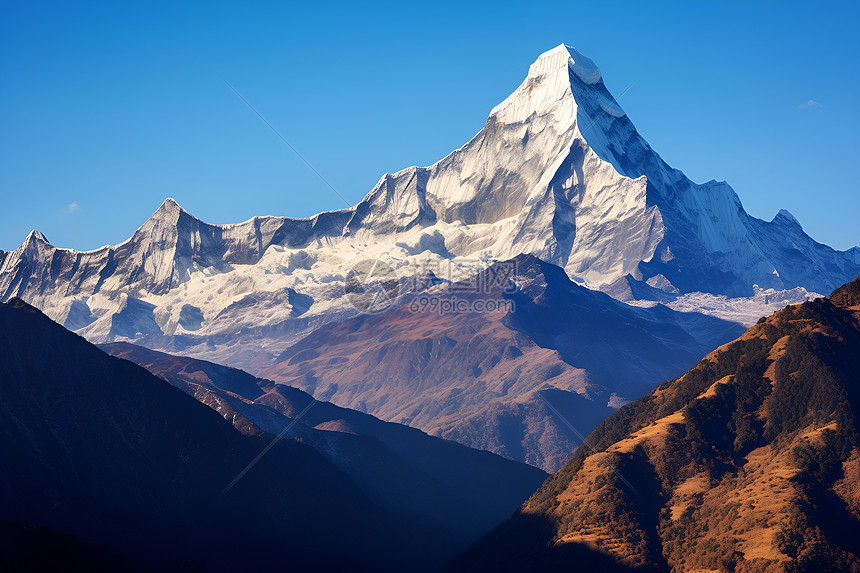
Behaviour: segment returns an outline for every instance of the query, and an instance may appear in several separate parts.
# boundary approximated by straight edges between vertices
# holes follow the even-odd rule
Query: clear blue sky
[[[125,240],[169,195],[203,220],[216,223],[238,222],[262,214],[306,216],[344,204],[238,100],[221,79],[228,79],[351,202],[358,202],[384,172],[435,162],[479,132],[491,108],[515,89],[538,54],[565,41],[595,60],[615,95],[634,82],[620,102],[642,134],[666,161],[699,182],[711,179],[728,180],[751,214],[770,220],[781,207],[789,209],[815,239],[843,249],[860,243],[860,16],[859,3],[779,2],[750,5],[744,3],[546,2],[340,4],[333,2],[287,6],[280,3],[34,2],[2,0],[0,14],[0,250],[16,249],[31,228],[39,229],[57,246],[88,249]]]

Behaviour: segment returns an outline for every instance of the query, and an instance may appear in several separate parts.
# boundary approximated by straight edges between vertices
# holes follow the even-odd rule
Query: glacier
[[[366,259],[383,260],[403,279],[440,266],[459,270],[460,276],[442,277],[452,281],[525,252],[563,268],[572,281],[637,306],[664,304],[676,309],[709,313],[747,324],[783,305],[818,297],[860,274],[860,248],[840,252],[812,240],[793,216],[783,209],[769,222],[747,215],[736,192],[725,182],[692,183],[680,170],[669,167],[647,143],[607,89],[596,63],[563,44],[537,58],[520,87],[491,111],[484,128],[467,143],[430,167],[412,167],[383,176],[358,205],[305,218],[266,216],[227,226],[204,223],[169,199],[124,243],[84,252],[55,247],[34,230],[17,250],[0,253],[0,300],[18,296],[93,342],[131,341],[153,348],[261,371],[272,357],[321,325],[358,314],[344,295],[344,281],[355,263]]]

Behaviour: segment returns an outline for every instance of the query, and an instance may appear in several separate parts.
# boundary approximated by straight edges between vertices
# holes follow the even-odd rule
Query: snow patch
[[[802,227],[799,222],[788,210],[784,209],[780,209],[777,214],[774,218],[774,222],[778,218],[783,218],[787,220],[791,223],[798,226],[798,227]]]
[[[625,116],[626,114],[614,98],[608,97],[608,95],[601,92],[598,98],[600,106],[604,113],[615,118],[620,118]]]
[[[561,47],[567,51],[570,57],[569,67],[579,79],[584,83],[590,85],[598,83],[601,79],[601,72],[593,61],[580,53],[573,47],[562,45]]]
[[[664,275],[660,274],[650,278],[646,282],[647,285],[667,293],[676,294],[680,292]]]
[[[750,297],[731,298],[724,295],[715,295],[698,292],[685,294],[673,301],[664,304],[674,310],[688,312],[698,312],[739,323],[746,327],[753,326],[762,316],[767,316],[792,304],[797,304],[823,297],[823,295],[808,291],[801,287],[783,290],[771,289],[763,289],[755,285],[754,290],[754,295]]]
[[[775,226],[747,215],[730,186],[714,181],[698,185],[664,163],[628,121],[614,121],[625,114],[606,89],[596,64],[574,49],[562,44],[537,58],[519,88],[494,109],[484,128],[468,142],[432,166],[407,168],[383,177],[357,206],[304,218],[256,217],[238,224],[212,225],[196,220],[170,198],[123,244],[85,252],[53,248],[41,234],[32,233],[19,249],[0,258],[0,293],[24,298],[96,343],[123,336],[148,341],[183,334],[184,354],[245,367],[240,357],[275,354],[322,324],[356,314],[344,296],[344,279],[357,260],[378,259],[391,266],[401,278],[417,274],[456,281],[443,270],[460,267],[468,274],[525,252],[562,267],[576,283],[595,289],[629,276],[641,281],[647,264],[648,286],[662,290],[674,309],[702,311],[747,324],[785,305],[812,297],[815,293],[758,289],[753,297],[734,299],[695,292],[681,294],[664,276],[670,276],[683,291],[744,292],[738,286],[757,284],[778,289],[799,284],[826,293],[860,271],[860,248],[837,254],[805,236],[793,216],[781,210]],[[781,253],[787,239],[795,248],[789,261]],[[695,280],[706,277],[725,282],[705,285]],[[132,293],[137,299],[122,299],[121,293]],[[639,307],[656,304],[634,300]]]

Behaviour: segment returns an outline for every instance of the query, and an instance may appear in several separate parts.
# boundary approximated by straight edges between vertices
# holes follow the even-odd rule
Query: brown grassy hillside
[[[455,571],[478,571],[492,565],[500,570],[589,571],[588,559],[612,558],[612,568],[666,571],[860,571],[860,451],[857,436],[858,402],[860,378],[860,278],[834,292],[831,297],[789,307],[760,322],[735,341],[718,348],[685,375],[664,384],[610,416],[586,439],[588,444],[534,494],[518,514],[469,549],[449,567]]]

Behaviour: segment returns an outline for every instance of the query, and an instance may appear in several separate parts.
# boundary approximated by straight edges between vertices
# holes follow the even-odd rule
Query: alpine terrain
[[[257,371],[297,340],[324,323],[358,314],[344,295],[350,269],[363,259],[382,260],[402,280],[432,272],[446,279],[457,280],[525,252],[562,268],[573,282],[640,305],[664,304],[683,310],[701,310],[749,325],[765,313],[833,289],[860,272],[860,249],[838,252],[809,238],[793,215],[780,210],[771,222],[750,217],[728,183],[711,181],[699,185],[664,163],[639,134],[606,87],[594,62],[563,44],[539,56],[517,90],[491,111],[485,126],[471,141],[430,167],[412,167],[384,176],[357,206],[301,219],[267,216],[232,225],[210,225],[195,218],[170,198],[124,243],[83,253],[53,246],[34,230],[17,250],[0,253],[0,300],[18,296],[93,342],[134,341],[154,349],[175,351]]]
[[[545,480],[548,474],[533,467],[428,435],[414,428],[380,420],[369,415],[321,401],[296,388],[253,377],[246,372],[191,358],[169,355],[127,343],[112,343],[101,348],[110,354],[136,363],[217,411],[244,435],[257,436],[267,433],[287,439],[296,439],[310,445],[353,480],[372,501],[396,513],[410,515],[444,533],[451,543],[437,550],[442,558],[447,551],[454,554],[504,520]]]
[[[727,182],[696,183],[665,163],[645,141],[606,86],[595,62],[562,44],[538,56],[518,88],[491,111],[485,125],[470,141],[434,164],[385,174],[357,205],[304,218],[262,216],[234,224],[206,224],[169,198],[123,243],[85,252],[54,246],[35,229],[15,251],[0,251],[0,570],[264,571],[594,571],[860,571],[860,444],[857,436],[860,357],[860,246],[840,252],[813,240],[789,211],[778,210],[770,222],[750,216]]]
[[[678,312],[664,306],[639,309],[573,283],[562,269],[527,254],[496,264],[462,282],[435,285],[382,312],[326,324],[283,352],[262,375],[275,381],[299,387],[322,398],[463,443],[552,471],[559,469],[586,435],[617,407],[646,393],[661,381],[683,373],[714,348],[739,336],[744,330],[738,324],[694,312]],[[465,312],[445,312],[445,305],[468,304]],[[476,308],[495,312],[468,312]]]
[[[573,457],[526,502],[517,514],[467,550],[449,566],[449,571],[589,571],[593,570],[686,571],[860,571],[860,443],[857,436],[860,407],[860,278],[834,291],[830,297],[788,307],[759,322],[736,341],[718,348],[682,377],[664,383],[644,397],[619,409],[599,425]]]
[[[311,397],[285,386],[274,389],[241,372],[179,358],[180,370],[171,369],[171,357],[156,355],[168,378],[188,392],[194,384],[210,395],[194,392],[213,410],[132,362],[110,356],[17,298],[0,305],[0,389],[0,449],[3,453],[3,470],[0,474],[0,529],[4,537],[0,566],[4,570],[73,570],[204,571],[268,570],[333,571],[433,571],[511,511],[546,477],[540,470],[422,434],[418,431],[324,404],[305,413],[318,427],[305,426],[279,440],[216,402],[232,402],[267,429],[281,433],[287,414],[298,403],[304,410]],[[272,394],[255,407],[241,400],[241,394],[264,393]],[[49,549],[69,556],[69,563],[55,563],[57,556],[43,553]],[[134,354],[134,348],[120,348],[124,354]]]

